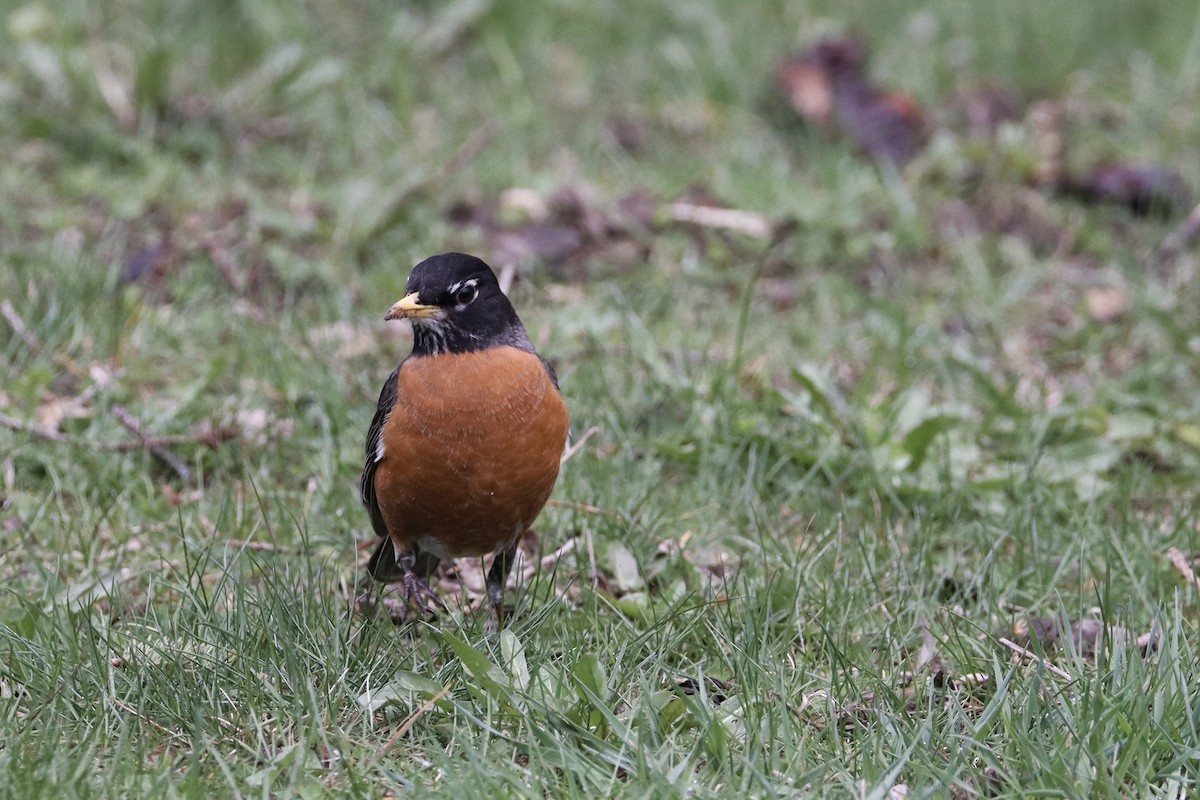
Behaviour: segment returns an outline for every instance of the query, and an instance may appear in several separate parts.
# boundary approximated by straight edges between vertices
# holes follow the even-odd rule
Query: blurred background
[[[1195,632],[1196,597],[1172,601],[1178,575],[1161,555],[1172,546],[1191,564],[1200,450],[1200,256],[1200,12],[1192,0],[1053,2],[487,2],[63,0],[0,7],[0,581],[0,696],[31,771],[4,754],[14,784],[34,793],[94,757],[107,765],[116,792],[164,786],[186,771],[196,793],[267,786],[426,785],[491,796],[499,780],[531,781],[548,793],[666,790],[691,758],[699,794],[771,776],[777,789],[819,765],[843,781],[897,782],[893,756],[930,732],[887,676],[937,667],[946,675],[992,670],[996,631],[1049,650],[1099,619],[1134,635]],[[440,776],[385,772],[379,732],[345,710],[410,716],[446,683],[462,687],[464,651],[442,639],[396,643],[390,623],[366,625],[352,614],[368,525],[354,488],[378,388],[410,346],[408,328],[381,321],[417,261],[448,249],[476,253],[499,270],[540,351],[556,364],[581,446],[526,551],[524,612],[515,628],[537,680],[568,653],[605,709],[454,691],[402,747]],[[1195,656],[1181,648],[1163,695],[1170,719],[1122,764],[1078,770],[1057,723],[1029,726],[1021,703],[1052,705],[1031,678],[976,737],[988,755],[949,743],[963,728],[943,727],[903,775],[932,786],[1039,786],[1090,796],[1173,780],[1194,742]],[[504,769],[456,771],[495,731],[478,723],[498,704],[523,711],[500,722]],[[869,690],[878,716],[854,744],[808,736],[836,729]],[[707,674],[745,695],[719,714],[694,699]],[[477,601],[476,573],[446,567],[444,592]],[[1147,694],[1137,675],[1109,687],[1115,708]],[[482,663],[500,658],[478,619],[466,615]],[[1091,729],[1099,750],[1131,729],[1105,717]],[[730,745],[769,729],[786,753]],[[636,748],[605,713],[648,725]],[[368,692],[398,668],[410,675],[383,701]],[[681,674],[694,682],[666,720]],[[117,665],[141,654],[143,679]],[[629,750],[661,759],[634,765]]]

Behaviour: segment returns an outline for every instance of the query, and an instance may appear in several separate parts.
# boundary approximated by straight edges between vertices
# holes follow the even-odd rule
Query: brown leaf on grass
[[[618,543],[611,546],[609,553],[611,571],[610,588],[616,596],[641,590],[646,586],[638,561],[631,551],[622,544]]]
[[[1127,292],[1123,288],[1115,287],[1094,287],[1086,290],[1085,299],[1089,314],[1094,321],[1104,324],[1115,322],[1124,317],[1131,310],[1131,302]]]
[[[57,431],[61,430],[62,423],[70,419],[86,419],[92,417],[94,412],[90,405],[80,402],[78,397],[61,397],[52,394],[40,404],[36,410],[34,416],[38,426],[45,431]]]
[[[737,567],[738,561],[731,553],[717,548],[689,548],[683,551],[683,559],[695,568],[703,583],[705,593],[711,595],[724,591]]]
[[[500,219],[514,224],[527,221],[538,222],[546,221],[550,214],[550,208],[545,198],[534,189],[522,187],[514,187],[501,192],[498,201],[498,212]]]
[[[807,122],[831,132],[834,125],[834,103],[831,71],[826,63],[835,52],[831,51],[832,44],[819,45],[812,50],[790,57],[777,68],[776,80],[794,110]],[[821,58],[829,50],[828,57]]]
[[[1185,554],[1173,546],[1167,550],[1166,556],[1171,565],[1181,574],[1186,582],[1197,589],[1200,589],[1200,580],[1197,576],[1195,571],[1200,561],[1200,553]]]
[[[936,639],[927,625],[922,625],[921,638],[922,643],[915,658],[914,671],[919,672],[925,671],[934,677],[935,684],[939,685],[944,681],[946,670],[944,658],[941,653]]]
[[[785,60],[776,71],[776,80],[793,108],[801,117],[823,129],[846,137],[864,152],[875,159],[902,167],[919,152],[926,138],[926,127],[920,107],[912,97],[878,87],[867,73],[868,49],[859,38],[825,38],[807,50]]]
[[[1124,626],[1106,625],[1103,621],[1091,619],[1071,620],[1064,628],[1063,621],[1053,618],[1029,618],[1016,621],[1011,629],[1017,643],[1022,647],[1033,649],[1040,648],[1041,652],[1051,653],[1065,649],[1072,649],[1086,659],[1093,661],[1102,650],[1133,644],[1145,657],[1157,649],[1157,638],[1153,632],[1134,637]]]
[[[1070,123],[1079,121],[1080,109],[1072,107],[1070,100],[1045,99],[1031,104],[1026,115],[1026,122],[1039,163],[1031,172],[1032,183],[1061,196],[1071,197],[1088,204],[1104,204],[1124,206],[1137,216],[1157,215],[1164,216],[1172,214],[1187,202],[1191,193],[1181,174],[1171,167],[1158,164],[1133,164],[1116,161],[1095,164],[1084,169],[1071,165],[1068,160]]]

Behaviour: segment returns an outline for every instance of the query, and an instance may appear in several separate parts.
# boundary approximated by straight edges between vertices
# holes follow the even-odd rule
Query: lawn
[[[1190,212],[1200,196],[1200,17],[1193,2],[983,3],[782,2],[510,3],[62,0],[5,6],[0,17],[0,559],[0,794],[16,797],[776,797],[1195,797],[1200,769],[1200,515],[1200,218]],[[509,590],[516,614],[497,632],[473,561],[441,574],[449,611],[434,621],[404,619],[392,593],[365,589],[370,523],[355,490],[379,386],[412,344],[405,324],[382,322],[416,261],[447,249],[476,253],[501,270],[533,339],[561,376],[576,443]],[[920,150],[899,164],[866,155],[846,134],[800,118],[775,78],[781,62],[823,38],[852,35],[869,46],[868,80],[911,97],[924,117]],[[1168,173],[1181,189],[1146,211],[1069,188],[1067,179],[1113,163]]]

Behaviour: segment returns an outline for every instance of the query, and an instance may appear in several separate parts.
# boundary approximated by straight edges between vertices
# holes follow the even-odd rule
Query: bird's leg
[[[419,576],[415,571],[417,559],[417,553],[412,548],[397,552],[396,562],[403,572],[402,582],[404,598],[409,605],[420,613],[431,615],[436,615],[436,609],[447,610],[445,605],[429,585],[426,579]]]
[[[487,594],[492,603],[495,610],[498,625],[503,628],[503,591],[516,556],[517,545],[515,541],[512,545],[498,552],[488,573],[485,580]]]

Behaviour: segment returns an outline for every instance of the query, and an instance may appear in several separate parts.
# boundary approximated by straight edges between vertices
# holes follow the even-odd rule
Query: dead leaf
[[[627,548],[618,543],[610,549],[610,558],[613,571],[611,585],[618,594],[624,594],[642,589],[645,585],[637,559]]]
[[[809,49],[786,60],[776,72],[777,81],[793,108],[803,118],[827,131],[836,131],[850,140],[871,157],[900,166],[911,160],[925,143],[926,127],[920,107],[912,97],[880,88],[870,79],[867,72],[868,50],[863,42],[852,37],[823,39]]]
[[[1123,288],[1113,287],[1093,287],[1086,291],[1085,300],[1090,316],[1098,323],[1107,324],[1117,321],[1125,316],[1131,310],[1131,302],[1127,292]]]
[[[548,217],[550,212],[548,203],[536,190],[522,187],[514,187],[503,191],[500,195],[498,211],[501,219],[514,222],[544,222]]]
[[[1064,628],[1061,621],[1053,618],[1031,618],[1019,620],[1013,625],[1012,632],[1022,647],[1032,647],[1035,642],[1043,652],[1049,653],[1063,648],[1062,639],[1065,632],[1069,637],[1071,647],[1085,659],[1094,660],[1103,649],[1133,644],[1144,656],[1157,649],[1156,637],[1151,633],[1136,638],[1124,627],[1105,624],[1102,620],[1089,619],[1073,620]]]
[[[39,427],[45,431],[59,431],[62,423],[69,419],[83,419],[90,418],[93,414],[92,408],[77,397],[66,397],[52,396],[38,406],[35,412],[35,418]]]

